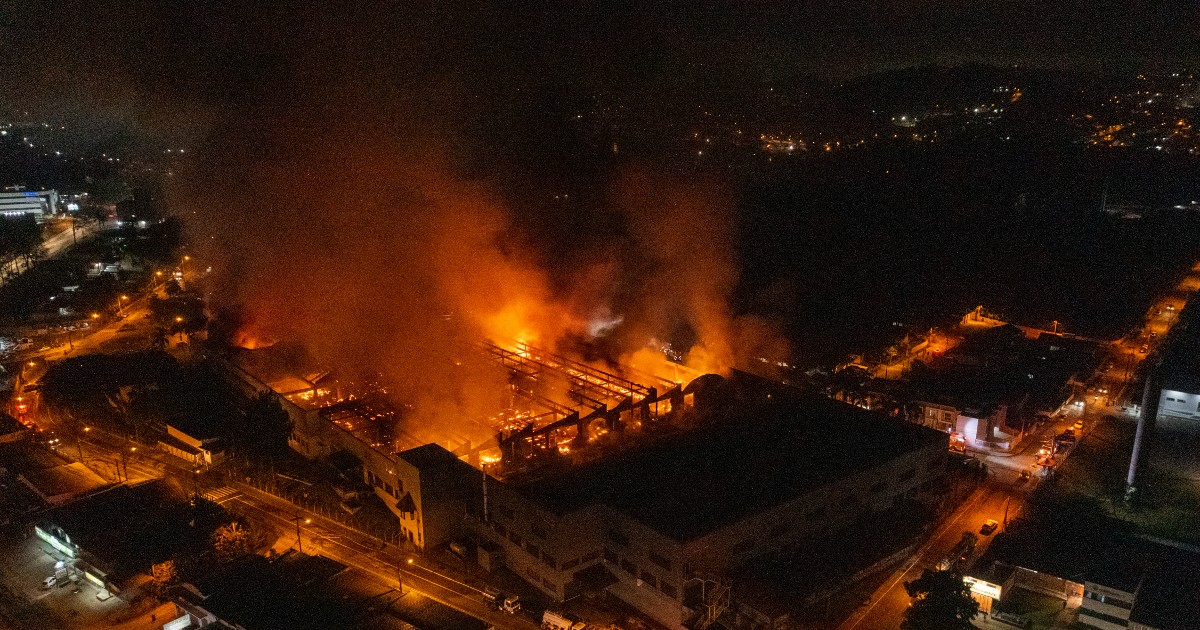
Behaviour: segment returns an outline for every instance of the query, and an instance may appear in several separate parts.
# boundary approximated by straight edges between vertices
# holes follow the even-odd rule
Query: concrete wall
[[[687,542],[678,542],[622,513],[602,505],[592,505],[560,516],[550,512],[499,482],[489,485],[490,520],[476,525],[479,537],[494,541],[503,549],[506,566],[554,599],[562,600],[575,573],[602,562],[620,581],[607,590],[669,628],[679,626],[693,612],[684,606],[686,586],[702,575],[723,575],[751,557],[779,552],[806,539],[843,528],[862,516],[891,507],[900,496],[934,501],[946,466],[947,444],[941,441],[904,455]]]
[[[1160,416],[1165,416],[1181,418],[1192,420],[1200,420],[1200,394],[1196,394],[1164,389],[1161,393],[1159,411]]]

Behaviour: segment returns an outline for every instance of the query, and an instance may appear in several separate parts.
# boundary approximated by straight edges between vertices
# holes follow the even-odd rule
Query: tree
[[[904,584],[905,589],[913,600],[909,608],[905,611],[900,630],[973,630],[973,625],[969,622],[979,613],[979,604],[971,596],[970,589],[963,581],[959,574],[949,571],[934,571],[926,569],[919,579]]]
[[[235,521],[214,531],[212,538],[212,547],[218,561],[224,563],[249,554],[253,551],[250,534]]]

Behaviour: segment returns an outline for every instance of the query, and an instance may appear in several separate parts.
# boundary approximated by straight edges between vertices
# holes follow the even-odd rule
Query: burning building
[[[345,451],[361,460],[363,479],[398,517],[404,539],[418,550],[469,538],[497,553],[492,556],[558,602],[588,591],[607,590],[671,629],[726,615],[738,592],[728,577],[749,560],[783,552],[806,540],[830,534],[903,501],[932,502],[940,495],[948,437],[939,431],[880,417],[854,406],[800,393],[783,385],[734,371],[729,377],[688,373],[686,382],[618,366],[598,366],[520,342],[508,348],[485,342],[473,347],[506,374],[507,403],[487,418],[463,418],[459,435],[433,434],[377,402],[357,398],[325,380],[306,381],[307,389],[285,392],[291,379],[253,372],[270,363],[252,356],[271,348],[228,359],[229,373],[254,390],[280,393],[294,421],[293,448],[317,459]],[[380,431],[380,420],[393,429]]]

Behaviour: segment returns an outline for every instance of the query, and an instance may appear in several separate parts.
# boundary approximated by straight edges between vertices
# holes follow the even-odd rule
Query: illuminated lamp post
[[[297,543],[298,550],[303,553],[301,530],[301,521],[302,519],[304,524],[311,524],[311,518],[305,518],[298,515],[290,519],[295,522],[296,527]]]
[[[86,433],[90,431],[90,427],[85,426],[82,432],[76,432],[77,442],[77,447],[79,458],[79,462],[82,463],[84,462],[84,457],[81,445],[82,433]]]
[[[402,596],[404,594],[403,579],[402,573],[403,569],[403,564],[407,564],[412,565],[414,562],[413,558],[409,557],[402,563],[398,563],[397,568],[398,590]]]

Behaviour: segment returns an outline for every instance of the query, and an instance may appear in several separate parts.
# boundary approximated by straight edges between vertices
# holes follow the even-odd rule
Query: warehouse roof
[[[775,395],[773,400],[737,405],[720,413],[720,417],[703,428],[551,477],[516,484],[517,490],[556,513],[567,513],[594,503],[604,503],[679,541],[688,540],[919,448],[947,444],[947,435],[928,428],[890,419],[837,401],[817,397],[791,396],[786,401]]]

